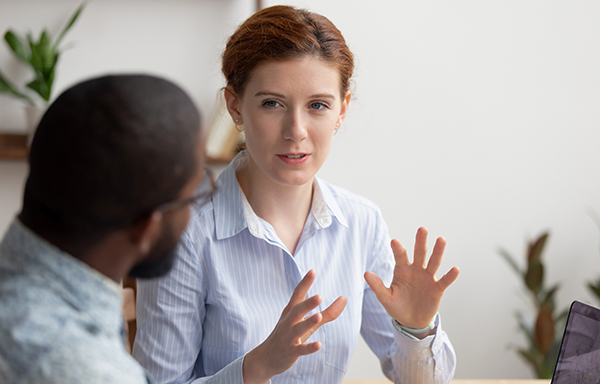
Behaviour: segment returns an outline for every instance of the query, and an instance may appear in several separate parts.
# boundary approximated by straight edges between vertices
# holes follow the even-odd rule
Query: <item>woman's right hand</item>
[[[306,340],[322,325],[336,319],[346,306],[346,298],[341,296],[337,299],[325,310],[305,318],[304,316],[318,306],[323,299],[318,295],[305,299],[309,289],[315,279],[316,274],[315,270],[310,270],[296,287],[288,304],[284,309],[276,327],[266,340],[246,355],[243,364],[243,379],[245,384],[258,384],[267,383],[272,377],[289,369],[297,360],[301,356],[317,352],[321,347],[321,343],[317,341],[305,344]]]

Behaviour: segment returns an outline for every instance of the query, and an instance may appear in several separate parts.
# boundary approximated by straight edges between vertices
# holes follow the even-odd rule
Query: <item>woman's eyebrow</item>
[[[255,97],[262,96],[273,96],[281,98],[286,98],[286,96],[282,94],[276,92],[268,91],[260,91],[255,94]],[[335,99],[335,96],[331,94],[327,93],[320,93],[312,95],[311,94],[310,98],[320,98]]]
[[[255,97],[262,96],[274,96],[282,98],[284,98],[286,97],[282,94],[276,92],[266,91],[260,91],[255,94]]]
[[[335,99],[335,96],[331,94],[327,93],[321,93],[319,94],[315,94],[310,96],[310,98],[322,98]]]

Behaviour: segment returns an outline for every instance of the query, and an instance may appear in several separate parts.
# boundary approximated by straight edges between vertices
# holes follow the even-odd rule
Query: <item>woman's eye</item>
[[[263,102],[263,106],[269,107],[270,108],[274,108],[278,106],[280,104],[276,101],[270,100],[266,100],[268,101]]]
[[[317,110],[319,110],[324,109],[329,107],[325,104],[320,102],[316,102],[311,104],[310,103],[310,108]]]

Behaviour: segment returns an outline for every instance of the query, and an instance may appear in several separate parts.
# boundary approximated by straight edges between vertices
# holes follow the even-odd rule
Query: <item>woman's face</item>
[[[338,71],[335,67],[310,56],[284,61],[272,61],[261,64],[252,73],[244,94],[241,98],[237,98],[229,91],[225,92],[229,111],[238,124],[244,126],[247,149],[250,156],[248,169],[255,181],[264,178],[261,182],[270,180],[281,185],[291,186],[304,185],[312,181],[314,176],[323,164],[329,152],[333,134],[345,118],[350,98],[349,92],[343,100],[340,96],[340,79]]]

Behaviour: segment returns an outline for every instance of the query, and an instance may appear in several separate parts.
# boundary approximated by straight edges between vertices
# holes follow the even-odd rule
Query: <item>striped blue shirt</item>
[[[388,285],[391,280],[394,264],[387,227],[377,206],[367,200],[315,178],[312,208],[293,257],[278,237],[272,226],[254,213],[237,182],[235,170],[243,165],[246,158],[243,151],[219,177],[217,184],[219,188],[211,203],[195,211],[178,249],[178,256],[173,270],[164,278],[139,282],[137,307],[138,330],[133,350],[134,357],[153,374],[158,383],[242,383],[242,365],[245,354],[264,341],[274,328],[295,287],[310,269],[316,270],[316,278],[307,296],[318,294],[323,297],[322,303],[315,311],[322,311],[341,295],[347,297],[347,306],[337,319],[320,327],[307,341],[321,341],[323,347],[316,353],[300,357],[289,370],[272,378],[271,383],[341,383],[360,334],[379,358],[384,374],[396,383],[450,383],[455,371],[455,353],[436,315],[436,333],[418,341],[410,339],[393,328],[391,319],[364,280],[363,273],[368,270],[378,273]]]

